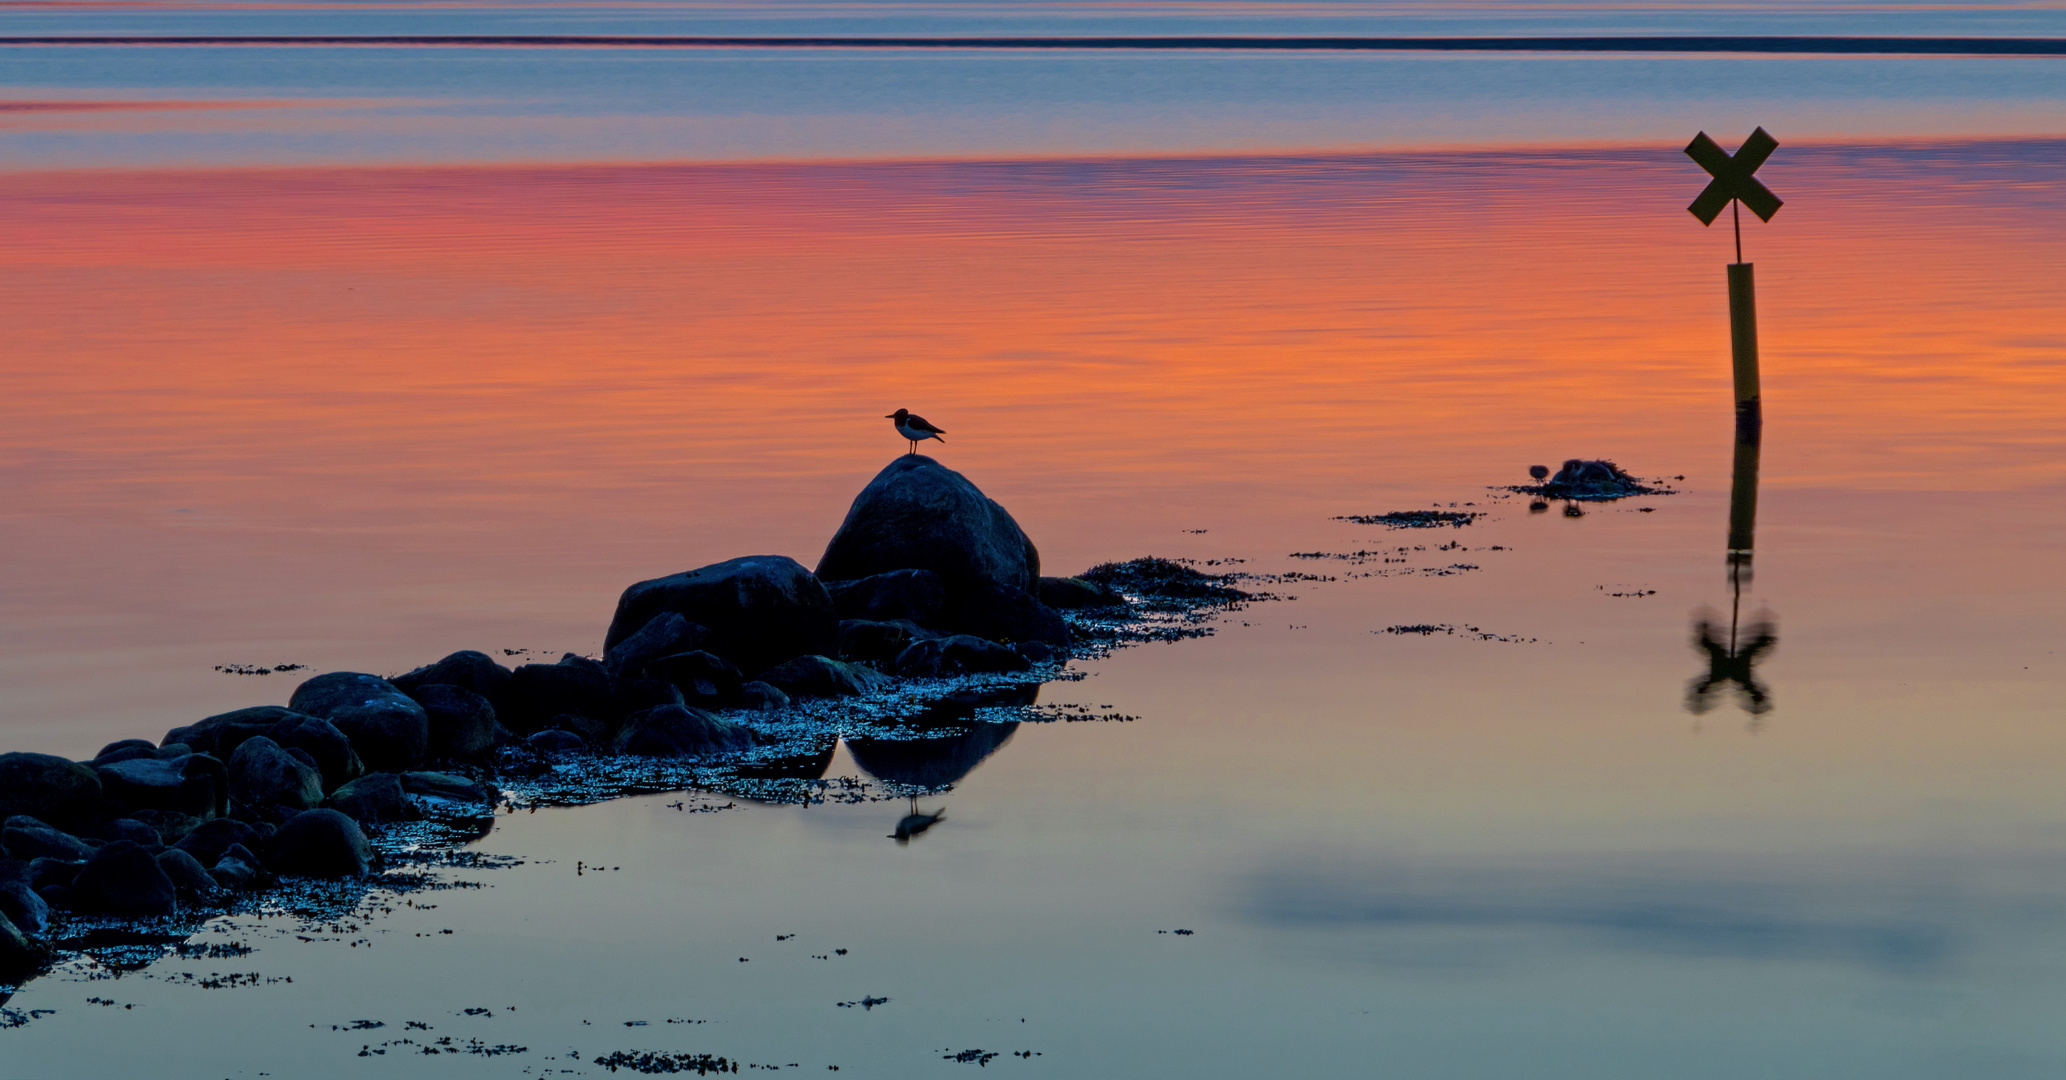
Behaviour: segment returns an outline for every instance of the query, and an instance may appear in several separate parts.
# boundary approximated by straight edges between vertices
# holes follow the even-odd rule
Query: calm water
[[[856,489],[901,447],[880,415],[904,404],[950,429],[939,455],[1013,510],[1057,572],[1149,553],[1332,576],[1225,618],[1213,638],[1118,652],[1041,698],[1136,716],[1130,723],[1023,723],[947,794],[945,822],[904,847],[886,838],[905,804],[742,806],[707,814],[675,794],[502,818],[478,848],[525,861],[344,932],[228,920],[248,958],[165,962],[119,980],[40,979],[7,1007],[55,1010],[0,1035],[0,1076],[591,1076],[611,1050],[689,1051],[840,1075],[1602,1077],[2058,1077],[2066,1072],[2066,805],[2061,804],[2066,495],[2066,80],[2057,61],[1800,57],[1272,57],[0,48],[0,687],[3,747],[74,754],[292,692],[291,676],[232,677],[215,664],[399,671],[459,648],[595,651],[623,585],[745,552],[816,558]],[[0,10],[1,33],[658,32],[1622,32],[2061,33],[2058,9],[868,6],[56,5]],[[1702,127],[1732,147],[1756,123],[1784,143],[1762,175],[1788,206],[1744,238],[1758,267],[1767,407],[1755,570],[1740,611],[1776,624],[1768,711],[1687,711],[1695,619],[1730,610],[1724,551],[1732,457],[1721,234],[1683,212],[1704,178],[1676,149]],[[1487,489],[1575,455],[1684,479],[1673,496],[1538,516]],[[1463,530],[1395,533],[1330,518],[1458,502],[1491,514]],[[176,976],[235,970],[293,982],[203,991]],[[1405,565],[1291,558],[1407,545]],[[867,747],[838,751],[828,775],[866,778]],[[524,1052],[424,1056],[441,1037]]]

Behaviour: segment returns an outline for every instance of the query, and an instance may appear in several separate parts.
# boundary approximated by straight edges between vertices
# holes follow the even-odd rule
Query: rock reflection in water
[[[920,811],[915,798],[919,792],[942,792],[961,780],[1006,743],[1017,729],[1018,721],[996,722],[976,720],[978,709],[1032,705],[1038,700],[1038,685],[958,693],[929,704],[925,710],[906,719],[909,724],[922,728],[939,728],[942,732],[914,738],[890,738],[848,737],[847,746],[859,767],[880,781],[905,788],[911,796],[909,811],[897,822],[890,836],[902,845],[944,820],[944,810]]]

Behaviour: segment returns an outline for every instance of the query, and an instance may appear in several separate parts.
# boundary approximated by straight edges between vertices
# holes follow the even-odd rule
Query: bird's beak
[[[885,414],[885,418],[894,418],[894,414]]]

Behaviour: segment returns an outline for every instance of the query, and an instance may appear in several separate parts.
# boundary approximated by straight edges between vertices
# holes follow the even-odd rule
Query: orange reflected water
[[[0,457],[10,549],[1,638],[14,691],[0,706],[0,727],[77,754],[166,714],[247,703],[256,687],[206,673],[209,663],[285,661],[395,669],[453,648],[510,643],[589,649],[624,582],[750,551],[783,551],[811,564],[855,488],[901,446],[882,414],[906,405],[949,430],[938,455],[1011,507],[1059,570],[1179,546],[1182,529],[1209,522],[1231,544],[1288,544],[1327,515],[1464,497],[1565,455],[1605,455],[1711,493],[1727,482],[1726,227],[1705,231],[1682,209],[1705,177],[1674,151],[1592,148],[1413,155],[1031,162],[26,174],[0,176],[0,324],[7,327]],[[1746,252],[1759,266],[1768,407],[1767,492],[2038,492],[2066,479],[2066,316],[2056,302],[2066,251],[2057,142],[1788,147],[1764,174],[1789,204],[1773,225],[1747,228]]]

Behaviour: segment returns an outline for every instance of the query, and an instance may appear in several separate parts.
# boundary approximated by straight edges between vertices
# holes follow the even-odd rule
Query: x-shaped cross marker
[[[1752,175],[1767,159],[1779,144],[1760,126],[1752,133],[1733,157],[1703,132],[1699,133],[1685,149],[1685,153],[1715,178],[1687,209],[1705,225],[1710,225],[1732,199],[1738,200],[1764,221],[1769,221],[1782,205],[1782,201]]]

